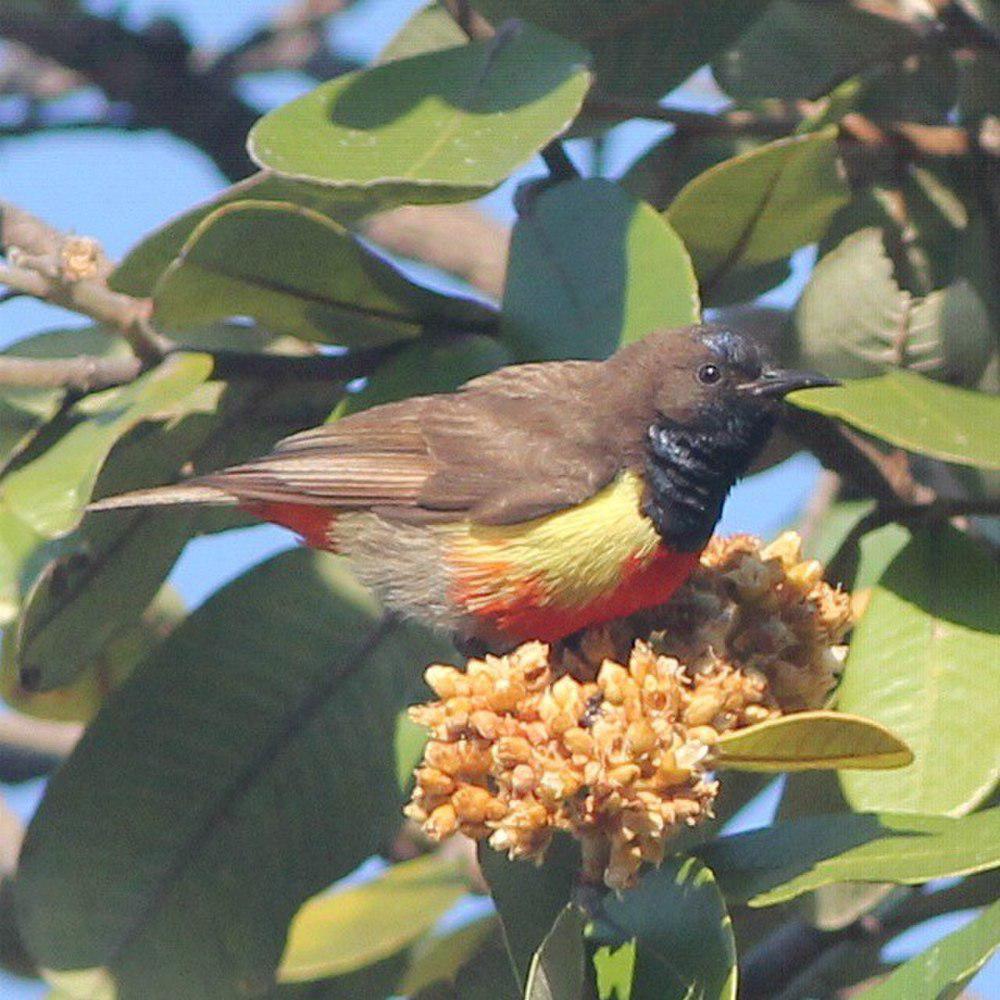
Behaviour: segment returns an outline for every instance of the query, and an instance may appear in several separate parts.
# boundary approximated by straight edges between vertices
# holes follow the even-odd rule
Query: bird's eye
[[[718,366],[714,364],[704,364],[698,369],[697,376],[699,381],[706,385],[711,385],[719,382],[722,376],[722,372]]]

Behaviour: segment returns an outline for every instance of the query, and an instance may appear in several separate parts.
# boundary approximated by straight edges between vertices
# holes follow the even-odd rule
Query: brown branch
[[[0,357],[0,386],[45,389],[62,388],[78,394],[85,394],[127,383],[137,378],[143,368],[142,362],[134,356],[122,358],[107,358],[85,355],[64,359],[36,359],[6,355]]]
[[[802,121],[801,115],[789,113],[775,116],[738,109],[716,113],[700,112],[615,97],[592,92],[585,100],[584,111],[593,117],[621,120],[636,118],[663,122],[674,125],[677,131],[686,135],[741,135],[777,138],[790,134]]]
[[[151,362],[160,358],[171,345],[150,326],[152,303],[147,299],[139,299],[112,291],[106,283],[113,266],[97,242],[87,237],[66,236],[22,209],[5,202],[0,202],[0,248],[6,256],[6,262],[0,264],[0,283],[12,290],[72,310],[119,331],[142,361]]]
[[[126,102],[133,108],[135,124],[163,127],[206,152],[228,178],[235,180],[248,175],[254,167],[244,148],[245,137],[258,113],[235,93],[228,78],[198,67],[189,42],[168,22],[162,22],[145,31],[134,31],[115,18],[106,18],[84,11],[70,11],[55,17],[41,9],[0,3],[0,36],[18,42],[36,53],[88,78],[112,100]]]

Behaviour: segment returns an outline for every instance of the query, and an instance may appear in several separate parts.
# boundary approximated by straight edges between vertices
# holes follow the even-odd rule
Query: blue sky
[[[154,226],[214,193],[226,183],[208,159],[172,137],[161,133],[78,132],[6,141],[0,145],[0,191],[2,197],[37,214],[60,228],[98,237],[112,257],[119,257]],[[179,20],[199,46],[224,47],[243,36],[284,1],[275,0],[92,0],[90,6],[99,12],[124,8],[127,21],[139,27],[155,16],[167,14]],[[179,562],[171,578],[191,605],[200,603],[216,588],[262,558],[295,543],[288,533],[268,525],[192,542]],[[818,466],[810,456],[802,455],[738,486],[727,504],[721,530],[770,535],[794,521],[813,483]],[[421,0],[364,0],[335,19],[334,37],[340,51],[363,59],[372,57],[419,5]],[[15,300],[0,309],[0,347],[41,330],[82,324],[81,318],[29,301]],[[247,81],[243,96],[263,109],[296,97],[307,83],[292,73],[278,77]],[[647,124],[620,128],[609,157],[613,168],[623,169],[633,155],[664,133],[666,126]],[[813,259],[808,251],[798,257],[792,281],[768,298],[775,304],[793,301]],[[15,810],[28,817],[41,792],[40,783],[2,790]],[[18,1000],[44,996],[45,989],[0,974],[0,995]],[[487,210],[510,219],[511,183],[485,200]],[[773,795],[743,818],[748,826],[767,822],[773,807]],[[978,976],[977,986],[983,995],[1000,995],[1000,975],[994,962],[989,980]],[[924,931],[908,943],[911,950],[925,945],[929,936]],[[704,89],[689,98],[704,107]],[[954,920],[935,933],[954,929]],[[541,172],[534,164],[526,172]]]

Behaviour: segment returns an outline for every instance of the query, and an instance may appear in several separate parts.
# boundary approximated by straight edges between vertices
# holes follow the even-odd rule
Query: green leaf
[[[364,211],[364,206],[350,203],[335,190],[278,176],[265,169],[226,188],[211,199],[183,213],[154,230],[129,251],[108,280],[114,290],[140,297],[150,296],[160,276],[178,255],[201,221],[223,206],[245,200],[289,203],[314,210],[346,225]]]
[[[803,245],[817,241],[833,216],[849,199],[849,191],[838,164],[835,128],[775,141],[713,166],[684,186],[664,215],[680,236],[691,255],[705,300],[725,296],[725,282],[735,280],[741,272],[778,261]]]
[[[577,906],[569,904],[562,910],[534,956],[530,967],[524,996],[526,1000],[580,1000],[584,986],[584,952],[583,939],[584,921],[583,914]]]
[[[865,718],[838,712],[818,710],[791,714],[723,734],[713,749],[713,767],[757,771],[794,771],[824,769],[861,769],[868,770],[905,767],[913,762],[913,755],[905,743],[886,728]]]
[[[961,995],[965,986],[986,963],[1000,946],[1000,902],[996,902],[981,913],[978,917],[908,961],[879,983],[856,995],[865,1000],[898,1000],[903,997],[916,999],[924,997],[940,1000],[953,1000]]]
[[[459,862],[434,854],[394,865],[374,879],[361,885],[315,897],[304,904],[293,919],[277,975],[280,982],[298,982],[342,975],[387,957],[415,942],[466,893],[466,877]]]
[[[713,71],[721,87],[734,99],[752,101],[767,97],[816,99],[861,68],[876,64],[912,48],[912,36],[908,27],[885,18],[866,13],[848,4],[818,4],[811,0],[776,0],[746,31],[736,44],[714,63]]]
[[[874,510],[874,502],[870,500],[844,500],[832,504],[820,523],[817,530],[808,538],[804,547],[806,556],[827,565],[835,558],[858,524]]]
[[[712,872],[696,858],[674,857],[666,860],[660,868],[646,874],[635,888],[619,897],[609,895],[604,901],[603,914],[619,939],[636,938],[634,975],[631,988],[631,1000],[656,997],[662,1000],[688,1000],[697,996],[709,1000],[735,1000],[737,980],[736,953],[729,916]],[[603,922],[598,917],[598,938],[603,931]]]
[[[867,227],[851,234],[819,261],[795,311],[801,357],[812,366],[837,377],[852,378],[874,375],[894,367],[903,367],[953,381],[975,385],[985,368],[993,338],[990,317],[986,307],[967,281],[961,280],[918,299],[900,287],[893,275],[893,264],[885,250],[881,230]]]
[[[198,225],[180,254],[161,277],[153,293],[156,319],[166,326],[184,327],[230,316],[250,315],[272,330],[307,339],[353,347],[379,345],[417,337],[426,329],[492,328],[495,322],[492,312],[476,303],[439,294],[411,283],[336,222],[316,212],[287,202],[236,202],[217,210]]]
[[[0,464],[8,462],[13,454],[22,450],[39,428],[55,416],[66,397],[66,390],[58,388],[45,389],[5,386],[0,389]],[[3,357],[40,359],[69,358],[84,354],[104,357],[127,356],[128,348],[124,341],[112,331],[95,326],[80,329],[58,330],[38,334],[16,342],[0,352]]]
[[[893,560],[875,586],[865,614],[855,630],[837,702],[846,711],[861,713],[890,727],[914,749],[914,765],[892,775],[841,775],[841,782],[853,809],[880,809],[956,815],[969,811],[986,798],[997,782],[997,757],[985,748],[1000,746],[1000,584],[991,555],[976,541],[949,527],[917,532]]]
[[[766,0],[666,0],[654,4],[643,0],[622,0],[616,3],[580,3],[564,0],[477,0],[475,8],[497,25],[509,18],[524,18],[587,46],[593,54],[597,89],[603,94],[655,100],[673,89],[720,50],[733,42],[766,4]]]
[[[914,884],[987,870],[1000,865],[1000,808],[960,818],[887,813],[847,813],[809,817],[723,838],[697,848],[697,854],[711,867],[730,902],[767,906],[781,903],[825,885],[841,882],[886,882]]]
[[[549,846],[543,866],[535,867],[524,861],[513,861],[481,842],[478,847],[478,860],[503,924],[507,947],[519,984],[525,982],[535,952],[570,899],[580,870],[580,854],[578,844],[565,835],[557,835]]]
[[[314,181],[364,201],[369,210],[401,204],[465,200],[485,194],[567,127],[577,115],[591,78],[583,66],[587,56],[579,47],[528,24],[519,24],[489,40],[418,55],[338,77],[263,117],[250,132],[247,149],[258,164],[293,179]]]
[[[66,971],[106,966],[117,981],[122,999],[155,996],[221,1000],[245,996],[247,984],[268,984],[278,966],[285,932],[299,905],[392,839],[402,819],[391,736],[399,710],[421,692],[420,670],[426,663],[450,658],[447,646],[411,625],[381,621],[373,601],[335,558],[305,549],[279,555],[221,590],[184,622],[119,690],[90,727],[72,757],[52,779],[28,832],[17,879],[18,918],[27,946],[41,965]]]
[[[5,507],[42,535],[52,538],[65,533],[73,527],[90,495],[104,459],[118,439],[142,421],[182,412],[195,390],[210,376],[213,363],[210,356],[201,354],[183,354],[173,356],[126,386],[90,396],[76,405],[74,412],[85,418],[37,458],[4,477],[0,487],[0,499]]]
[[[398,985],[398,992],[408,996],[415,994],[434,983],[454,982],[461,967],[474,958],[489,939],[499,940],[499,920],[493,913],[465,924],[452,932],[443,935],[433,934],[425,937],[412,951],[409,966],[403,979]],[[513,983],[507,968],[507,957],[503,954],[504,972]]]
[[[443,337],[425,338],[396,352],[373,372],[362,390],[345,398],[335,416],[339,417],[378,405],[413,396],[449,392],[471,378],[485,374],[510,362],[512,358],[504,344],[496,338],[479,335],[462,337]]]
[[[995,432],[1000,416],[1000,397],[937,383],[912,372],[897,371],[875,378],[849,381],[839,387],[821,390],[803,390],[788,397],[797,406],[838,418],[855,427],[907,450],[954,463],[994,469],[1000,468],[1000,439]]]
[[[383,63],[461,45],[467,41],[467,37],[455,20],[441,3],[432,2],[415,12],[378,56],[378,62]]]
[[[696,281],[684,246],[670,227],[648,206],[631,198],[618,186],[601,178],[563,182],[539,195],[514,228],[502,318],[502,335],[520,361],[568,358],[605,358],[621,345],[638,339],[655,329],[699,322],[700,312]]]
[[[87,717],[93,712],[96,700],[129,672],[128,645],[123,648],[117,638],[141,628],[141,618],[187,541],[198,534],[231,526],[240,519],[229,511],[150,508],[85,515],[76,532],[43,552],[48,557],[24,601],[19,620],[3,644],[0,686],[8,700],[25,710]],[[176,480],[185,464],[194,472],[205,472],[253,457],[270,447],[276,438],[322,421],[336,400],[342,386],[326,378],[276,382],[206,382],[188,399],[188,413],[167,423],[146,423],[130,432],[109,454],[94,490],[102,496]],[[50,698],[38,693],[73,682],[75,689]]]
[[[593,957],[593,963],[596,973],[597,989],[600,1000],[631,1000],[632,986],[635,971],[636,955],[636,941],[633,939],[618,947],[604,946],[596,950]]]

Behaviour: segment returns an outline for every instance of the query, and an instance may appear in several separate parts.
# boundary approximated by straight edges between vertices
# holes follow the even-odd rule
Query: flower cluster
[[[663,608],[584,633],[570,646],[552,648],[530,641],[505,656],[470,660],[464,672],[448,666],[430,666],[425,675],[438,700],[411,709],[412,718],[431,732],[408,812],[436,840],[460,831],[516,858],[541,859],[556,830],[572,832],[583,844],[584,877],[622,890],[634,883],[643,862],[660,863],[671,832],[709,816],[718,785],[710,776],[711,748],[719,734],[789,712],[819,706],[833,686],[843,653],[837,645],[852,622],[849,597],[823,583],[819,563],[802,561],[798,536],[787,533],[767,548],[747,536],[712,541],[690,581]]]

